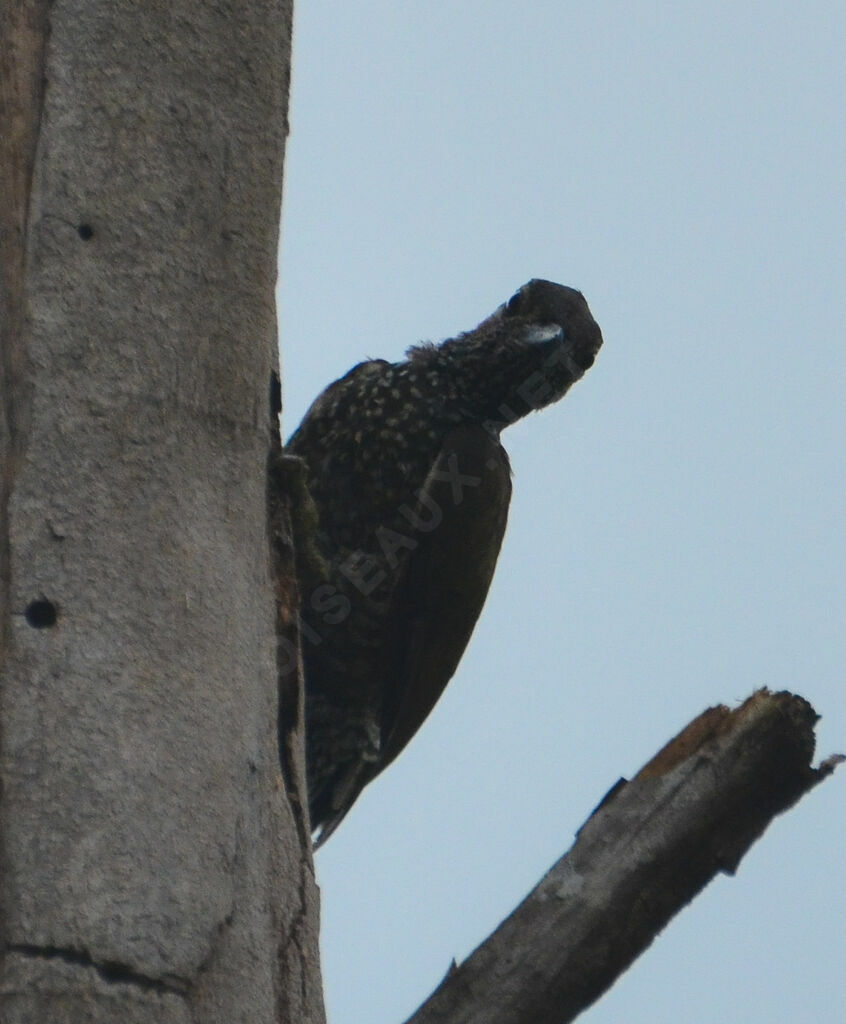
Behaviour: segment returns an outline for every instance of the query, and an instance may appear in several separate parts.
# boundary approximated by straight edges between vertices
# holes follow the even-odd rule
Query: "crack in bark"
[[[48,946],[43,947],[30,944],[12,944],[7,947],[8,952],[15,953],[28,958],[44,960],[58,960],[71,965],[93,969],[102,980],[108,984],[130,984],[144,991],[184,996],[191,986],[182,979],[172,977],[167,980],[147,976],[118,961],[96,962],[87,951],[68,948]]]
[[[304,689],[301,650],[298,622],[299,595],[292,533],[290,505],[286,476],[281,470],[278,423],[276,418],[268,460],[268,516],[272,566],[276,605],[278,701],[277,718],[277,737],[280,772],[301,843],[305,849],[311,846],[311,834],[307,813],[307,784],[299,748],[300,736],[304,726]]]
[[[44,0],[31,0],[3,6],[3,52],[0,57],[0,105],[3,109],[3,136],[0,140],[0,195],[4,196],[0,214],[0,301],[3,307],[0,319],[0,500],[0,604],[10,607],[10,586],[9,505],[17,469],[28,438],[31,409],[31,387],[26,377],[27,355],[24,338],[24,269],[35,156],[43,116],[45,51],[49,32],[49,4]],[[4,662],[10,642],[10,616],[0,616],[0,663]]]
[[[236,881],[238,877],[238,869],[243,859],[244,836],[243,831],[243,817],[239,814],[235,824],[235,836],[234,851],[230,863],[227,857],[227,867],[232,886],[232,893],[228,911],[214,926],[209,943],[208,951],[196,969],[194,986],[209,972],[218,954],[226,933],[232,926],[235,917],[237,905]]]
[[[293,945],[298,954],[297,961],[300,966],[298,977],[301,1002],[301,1007],[307,1007],[309,1003],[308,974],[305,968],[308,958],[306,949],[300,936],[301,928],[308,923],[307,877],[305,867],[301,865],[297,889],[298,905],[292,916],[287,932],[278,945],[277,954],[277,962],[285,967],[289,982],[291,981],[290,959],[287,954],[289,947]],[[280,989],[277,1004],[277,1013],[280,1020],[291,1020],[291,997],[287,984]]]
[[[283,945],[287,953],[287,947],[292,945],[297,951],[299,964],[304,964],[306,960],[306,950],[298,934],[299,926],[304,916],[297,920],[297,926]],[[307,974],[303,968],[297,972],[298,978],[301,1007],[308,1007],[309,992]],[[282,1015],[280,1019],[290,1019],[289,1011],[291,1002],[290,996],[286,991],[284,1002],[286,1009],[286,1014]]]

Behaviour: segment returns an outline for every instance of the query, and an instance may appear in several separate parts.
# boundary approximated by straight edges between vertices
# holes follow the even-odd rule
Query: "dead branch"
[[[594,1002],[650,943],[671,918],[719,872],[733,873],[747,850],[773,820],[829,774],[843,757],[835,756],[813,769],[815,710],[801,696],[759,690],[734,712],[721,705],[699,715],[631,780],[618,783],[582,827],[571,850],[559,860],[527,898],[463,964],[453,970],[406,1024],[565,1024]]]

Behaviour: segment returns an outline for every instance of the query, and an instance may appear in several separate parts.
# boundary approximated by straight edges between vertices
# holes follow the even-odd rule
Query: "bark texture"
[[[323,1015],[316,947],[316,891],[303,838],[297,771],[281,772],[277,737],[276,606],[270,568],[266,467],[274,432],[270,384],[277,366],[274,290],[290,57],[291,0],[217,3],[61,0],[4,4],[2,15],[3,182],[12,201],[3,214],[2,503],[2,806],[0,1020],[16,1021],[322,1021]],[[298,717],[293,711],[289,740],[296,746]]]
[[[492,936],[455,970],[406,1024],[565,1024],[594,1002],[648,945],[669,920],[719,872],[733,873],[747,850],[773,819],[829,774],[841,758],[836,757],[813,769],[815,712],[805,700],[790,694],[759,691],[735,712],[719,706],[700,715],[629,782],[621,779],[578,833],[576,843]]]

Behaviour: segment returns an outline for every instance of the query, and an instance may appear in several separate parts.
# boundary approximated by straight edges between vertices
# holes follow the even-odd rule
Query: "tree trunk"
[[[317,1022],[323,1019],[316,946],[316,892],[302,819],[299,770],[280,773],[275,602],[267,508],[267,458],[274,444],[276,348],[274,289],[290,56],[291,2],[142,4],[107,0],[5,4],[0,25],[2,102],[2,562],[2,964],[0,1020]]]

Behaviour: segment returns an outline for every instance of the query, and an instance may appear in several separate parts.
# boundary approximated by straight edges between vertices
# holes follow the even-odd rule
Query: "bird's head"
[[[505,303],[473,330],[445,342],[435,349],[441,363],[458,380],[462,398],[472,416],[505,426],[529,413],[559,400],[593,363],[602,342],[601,332],[582,294],[575,289],[540,279],[533,279],[523,286]]]

